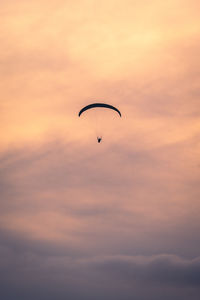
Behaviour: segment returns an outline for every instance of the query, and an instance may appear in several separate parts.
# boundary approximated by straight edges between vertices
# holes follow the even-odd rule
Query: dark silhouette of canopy
[[[92,103],[94,104],[90,104],[82,108],[79,113],[79,118],[83,112],[89,109],[98,107],[102,107],[106,108],[111,109],[117,112],[120,116],[121,118],[121,112],[115,107],[111,105],[103,103]]]

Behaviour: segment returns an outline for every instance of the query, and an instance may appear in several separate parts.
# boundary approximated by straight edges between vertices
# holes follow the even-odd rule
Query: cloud
[[[90,255],[111,254],[144,255],[161,253],[166,251],[191,257],[198,255],[198,247],[199,243],[196,239],[199,226],[198,215],[194,212],[198,211],[196,178],[199,171],[184,160],[182,156],[183,144],[177,144],[151,150],[147,149],[140,151],[131,146],[110,144],[98,151],[96,142],[91,148],[91,144],[66,143],[57,139],[38,145],[17,149],[1,155],[2,176],[1,181],[2,198],[1,203],[1,226],[4,236],[14,236],[34,248],[34,242],[43,242],[56,253],[64,249]],[[189,168],[193,168],[193,173],[188,173]],[[175,163],[179,155],[180,162]]]
[[[103,258],[97,259],[93,264],[103,272],[108,273],[112,273],[113,276],[123,280],[130,283],[135,281],[148,282],[152,282],[156,284],[172,285],[185,287],[186,286],[199,286],[200,280],[200,257],[191,260],[180,258],[176,256],[170,255],[157,255],[159,256],[147,257],[114,257],[102,259]]]
[[[18,295],[22,300],[27,298],[34,299],[42,297],[44,299],[55,299],[59,294],[60,300],[73,295],[77,299],[92,299],[99,300],[103,296],[110,299],[132,299],[133,293],[136,299],[159,299],[161,291],[164,292],[163,299],[170,299],[171,292],[178,299],[187,299],[189,290],[198,293],[199,287],[200,260],[198,257],[194,259],[184,259],[173,255],[141,256],[120,256],[98,257],[78,257],[74,258],[65,254],[57,256],[39,254],[32,249],[24,252],[9,249],[5,247],[0,247],[1,259],[1,273],[3,279],[0,287],[5,299],[13,299]],[[198,299],[194,297],[191,299]]]

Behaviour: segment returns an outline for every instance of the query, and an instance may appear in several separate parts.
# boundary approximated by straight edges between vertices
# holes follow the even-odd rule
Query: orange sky
[[[155,255],[175,255],[180,258],[195,259],[199,256],[200,245],[197,240],[200,224],[199,220],[200,136],[199,74],[200,28],[199,16],[200,4],[197,0],[141,1],[88,1],[7,0],[0,3],[0,42],[1,130],[0,149],[2,172],[1,178],[2,190],[0,221],[3,246],[6,239],[22,240],[21,249],[30,242],[33,248],[50,246],[52,253],[66,250],[71,260],[73,252],[79,257],[99,257],[95,264],[100,264],[104,256],[120,255],[133,257],[133,263],[137,255],[151,257]],[[99,146],[96,141],[92,126],[83,123],[77,116],[79,109],[90,102],[109,102],[121,110],[122,118],[116,130],[113,124],[108,124],[108,135]]]

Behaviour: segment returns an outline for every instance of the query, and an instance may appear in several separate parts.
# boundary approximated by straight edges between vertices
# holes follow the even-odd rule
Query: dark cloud
[[[200,258],[189,260],[171,255],[164,255],[140,257],[123,256],[97,257],[80,257],[74,258],[71,256],[61,255],[57,256],[51,255],[42,255],[34,251],[34,249],[27,251],[17,251],[3,245],[0,249],[0,258],[1,270],[0,275],[2,279],[0,287],[1,292],[5,300],[11,300],[20,297],[20,299],[54,299],[58,297],[61,299],[66,299],[66,297],[76,297],[76,299],[92,299],[99,300],[103,297],[106,299],[132,299],[133,293],[135,299],[158,299],[163,292],[163,299],[171,299],[171,294],[178,299],[187,299],[189,294],[193,300],[199,299],[195,296],[198,295],[200,279]]]
[[[104,260],[102,259],[95,261],[94,265],[101,270],[106,273],[111,272],[113,276],[117,277],[131,283],[131,282],[135,280],[145,282],[152,282],[156,284],[172,285],[179,286],[199,286],[200,282],[200,258],[198,258],[191,260],[182,259],[176,256],[170,255],[159,255],[161,256],[147,257],[120,257],[108,258]]]

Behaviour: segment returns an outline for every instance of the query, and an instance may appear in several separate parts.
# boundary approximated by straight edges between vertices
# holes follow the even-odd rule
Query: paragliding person
[[[102,139],[102,137],[97,137],[98,144],[99,143],[100,143]]]
[[[91,108],[93,112],[93,109],[97,109],[102,108],[111,110],[115,111],[121,118],[121,112],[115,107],[109,104],[103,103],[93,103],[91,104],[90,104],[84,107],[79,111],[78,116],[80,117],[84,112],[90,110]],[[97,135],[97,141],[99,144],[102,140],[102,136],[101,135]],[[97,123],[97,120],[96,121]]]

